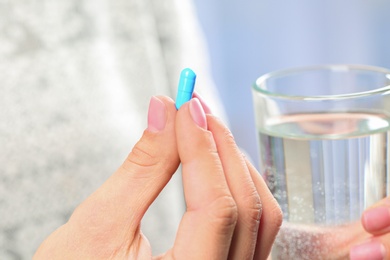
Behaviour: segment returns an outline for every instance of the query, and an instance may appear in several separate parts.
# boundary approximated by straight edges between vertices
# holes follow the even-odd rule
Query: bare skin
[[[152,252],[149,242],[140,229],[140,222],[148,208],[168,182],[181,161],[183,172],[183,183],[187,208],[177,232],[176,239],[172,248],[162,255],[154,257],[154,259],[267,259],[273,242],[282,222],[281,211],[256,169],[243,157],[230,132],[219,119],[211,115],[207,105],[195,98],[185,104],[177,112],[171,99],[161,96],[152,98],[149,113],[148,127],[126,160],[110,178],[75,210],[68,222],[59,228],[44,241],[35,254],[34,259],[153,259]]]

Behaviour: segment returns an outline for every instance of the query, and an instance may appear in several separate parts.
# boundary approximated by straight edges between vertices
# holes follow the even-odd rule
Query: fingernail
[[[147,129],[152,132],[158,132],[164,129],[165,128],[166,120],[166,107],[164,103],[159,99],[158,98],[153,96],[150,101],[148,115],[148,127]]]
[[[212,112],[210,108],[206,103],[204,100],[198,93],[194,92],[193,97],[197,98],[200,102],[205,113],[208,114],[212,114]]]
[[[383,260],[385,256],[385,248],[382,244],[375,241],[371,241],[366,243],[352,247],[350,251],[350,260]]]
[[[365,228],[368,232],[379,231],[385,228],[390,227],[390,209],[387,207],[377,207],[368,210],[364,212],[362,219],[363,224]]]
[[[198,98],[192,98],[189,105],[189,110],[192,117],[192,118],[197,125],[205,129],[207,129],[207,122],[205,113],[200,102]]]

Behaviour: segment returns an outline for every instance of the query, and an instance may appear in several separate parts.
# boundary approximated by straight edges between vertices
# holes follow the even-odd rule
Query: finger
[[[228,255],[230,244],[237,218],[237,209],[228,187],[225,179],[221,162],[217,152],[216,146],[211,132],[207,131],[207,124],[205,114],[197,98],[193,98],[192,100],[184,104],[177,113],[176,122],[176,134],[179,154],[182,164],[184,192],[187,205],[187,210],[180,224],[174,247],[170,253],[176,259],[226,259]]]
[[[280,228],[283,219],[281,210],[277,202],[269,190],[266,184],[261,176],[254,166],[247,159],[246,162],[251,176],[262,202],[262,215],[260,221],[257,243],[257,246],[254,259],[266,259],[269,254],[276,236]]]
[[[354,260],[375,260],[390,259],[390,234],[386,234],[381,236],[373,237],[362,243],[355,246],[351,248],[349,255],[349,259]]]
[[[390,259],[390,233],[388,233],[383,235],[375,237],[374,237],[372,241],[374,244],[373,249],[375,250],[374,253],[378,254],[378,259]],[[379,256],[382,256],[382,258],[379,258]],[[372,257],[371,259],[376,259]]]
[[[193,97],[197,98],[200,102],[205,113],[206,114],[212,114],[212,112],[210,108],[205,102],[200,94],[195,91],[193,94]]]
[[[165,97],[153,97],[150,102],[148,118],[148,127],[123,164],[102,186],[77,208],[68,223],[75,225],[74,229],[86,234],[96,243],[96,237],[105,248],[115,248],[119,246],[123,247],[126,241],[132,238],[135,232],[139,232],[139,224],[146,210],[168,182],[178,166],[179,160],[176,145],[176,139],[174,130],[176,111],[173,100]]]
[[[377,203],[373,206],[363,212],[361,220],[362,224],[366,231],[374,235],[379,235],[384,234],[390,232],[390,198],[388,197],[383,199]]]
[[[238,221],[235,229],[232,243],[230,248],[229,259],[253,259],[256,246],[257,236],[262,208],[260,198],[253,181],[244,158],[241,152],[237,146],[231,133],[227,127],[217,118],[211,115],[207,115],[208,128],[212,133],[217,146],[218,153],[222,163],[226,179],[230,190],[237,205],[238,213]]]

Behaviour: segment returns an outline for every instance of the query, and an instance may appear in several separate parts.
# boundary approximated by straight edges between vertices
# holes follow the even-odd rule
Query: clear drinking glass
[[[359,220],[364,209],[390,194],[390,156],[389,152],[390,132],[390,71],[382,68],[356,65],[325,65],[294,69],[271,73],[258,78],[253,87],[253,96],[260,151],[260,170],[269,188],[280,205],[284,215],[284,221],[272,251],[272,259],[342,259],[348,257],[349,248],[351,244],[362,242],[368,235],[361,226]]]

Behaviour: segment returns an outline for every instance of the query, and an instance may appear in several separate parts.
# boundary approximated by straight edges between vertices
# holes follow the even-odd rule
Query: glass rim
[[[294,68],[275,71],[265,74],[261,76],[257,79],[253,85],[253,89],[259,94],[270,97],[282,99],[312,101],[330,100],[349,99],[367,96],[371,96],[381,94],[388,92],[390,93],[390,84],[382,87],[367,91],[349,93],[345,94],[329,95],[316,95],[310,96],[294,95],[290,95],[280,94],[266,90],[260,86],[268,80],[268,79],[280,76],[294,74],[306,71],[326,70],[331,71],[362,71],[382,73],[384,76],[390,80],[390,70],[382,67],[376,66],[363,65],[349,64],[329,64],[327,65],[319,65],[299,67]]]

